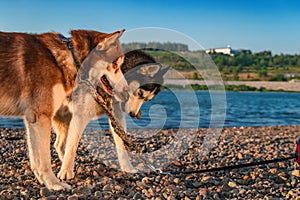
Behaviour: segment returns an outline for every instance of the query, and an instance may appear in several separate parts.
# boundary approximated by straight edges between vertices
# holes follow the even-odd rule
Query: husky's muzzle
[[[126,100],[125,102],[121,102],[121,111],[125,113],[130,114],[128,115],[132,118],[135,118],[139,120],[141,119],[141,111],[139,110],[136,115],[134,112],[131,112],[127,113],[126,108],[126,103],[128,103]]]

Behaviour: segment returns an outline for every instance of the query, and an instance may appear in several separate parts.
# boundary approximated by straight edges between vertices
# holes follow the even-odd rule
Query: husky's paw
[[[59,191],[64,190],[70,190],[71,188],[71,186],[66,183],[62,182],[57,178],[55,176],[52,171],[47,173],[43,173],[40,175],[36,170],[35,172],[36,176],[40,183],[45,185],[49,190]]]
[[[59,172],[57,176],[58,178],[62,180],[66,180],[74,178],[75,174],[73,170],[65,169],[62,168]]]
[[[122,168],[121,171],[123,171],[127,173],[136,173],[139,171],[137,170],[136,169],[132,167],[133,168]]]
[[[58,191],[67,190],[71,190],[71,186],[69,184],[62,182],[57,182],[59,183],[51,184],[53,185],[46,187],[50,190]]]

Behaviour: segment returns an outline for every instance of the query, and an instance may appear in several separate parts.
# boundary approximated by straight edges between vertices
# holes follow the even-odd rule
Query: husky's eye
[[[112,65],[114,69],[118,68],[118,66],[117,61],[113,61],[112,64]]]
[[[141,90],[139,90],[138,94],[139,98],[143,99],[144,98],[143,95],[143,91]]]

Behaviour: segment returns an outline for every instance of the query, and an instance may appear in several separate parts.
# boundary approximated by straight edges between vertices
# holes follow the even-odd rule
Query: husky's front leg
[[[56,139],[54,145],[55,148],[58,154],[60,160],[63,161],[64,156],[65,152],[65,148],[68,132],[70,122],[72,118],[72,114],[67,106],[62,106],[57,112],[53,120],[53,124],[56,135]]]
[[[129,159],[129,157],[126,149],[125,148],[124,143],[120,137],[115,133],[114,129],[111,124],[111,122],[109,119],[110,130],[113,136],[115,142],[118,159],[121,170],[124,171],[131,173],[136,173],[137,171],[132,165]],[[121,111],[120,103],[118,102],[114,102],[113,100],[113,106],[114,114],[116,118],[117,121],[124,130],[126,133],[126,125],[125,116],[124,112]]]
[[[72,189],[68,184],[60,182],[56,177],[53,172],[51,168],[50,140],[51,120],[48,116],[41,114],[42,115],[37,115],[30,111],[29,111],[26,116],[24,120],[26,126],[28,137],[28,144],[29,156],[32,170],[37,178],[41,184],[45,184],[46,187],[51,190],[57,190]]]
[[[81,136],[88,122],[88,120],[83,117],[80,116],[82,115],[73,115],[73,116],[70,122],[69,129],[66,142],[65,149],[65,153],[62,164],[61,169],[58,174],[57,176],[62,180],[67,179],[71,179],[75,176],[74,169],[74,165],[76,153]]]

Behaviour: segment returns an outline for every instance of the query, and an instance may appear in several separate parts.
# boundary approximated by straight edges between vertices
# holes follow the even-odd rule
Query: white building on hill
[[[220,53],[232,56],[241,52],[240,50],[233,50],[230,45],[227,45],[227,47],[217,48],[208,49],[207,48],[206,53],[210,54],[208,53]]]

